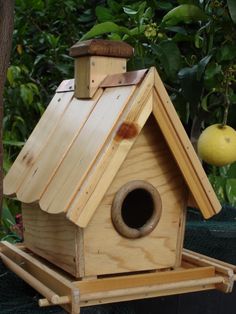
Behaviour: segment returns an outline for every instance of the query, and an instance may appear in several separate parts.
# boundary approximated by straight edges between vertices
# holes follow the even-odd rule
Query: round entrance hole
[[[145,181],[139,180],[129,182],[122,187],[116,194],[113,201],[111,215],[114,226],[119,233],[125,237],[130,238],[139,238],[144,236],[150,233],[156,226],[160,218],[161,214],[162,205],[160,195],[156,189],[149,183]]]

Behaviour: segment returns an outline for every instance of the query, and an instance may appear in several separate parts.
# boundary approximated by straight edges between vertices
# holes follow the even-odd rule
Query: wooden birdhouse
[[[77,289],[91,293],[101,293],[105,286],[96,283],[103,277],[122,276],[122,284],[129,282],[129,289],[137,289],[137,280],[132,279],[134,274],[156,278],[152,283],[156,285],[160,280],[158,271],[169,272],[181,269],[183,254],[182,250],[185,224],[185,209],[191,199],[206,219],[217,213],[221,207],[161,80],[155,68],[130,72],[126,72],[126,63],[133,53],[133,49],[126,43],[101,40],[91,40],[78,43],[71,48],[71,54],[75,59],[75,79],[63,81],[56,91],[55,95],[4,180],[4,194],[9,197],[16,197],[22,204],[24,231],[24,247],[39,257],[73,276]],[[78,300],[68,292],[69,283],[51,270],[45,275],[46,265],[42,267],[24,252],[5,243],[1,254],[3,259],[11,268],[11,257],[17,255],[19,261],[23,259],[26,267],[22,272],[31,271],[29,282],[43,280],[43,286],[38,290],[48,298],[42,301],[42,305],[59,304],[72,304],[71,312],[78,313],[75,309]],[[198,277],[191,275],[188,279],[202,280],[195,289],[201,290],[213,285],[222,283],[222,278],[217,280],[211,269],[211,275],[205,270]],[[89,296],[80,298],[81,306],[99,303],[104,296]],[[133,298],[136,292],[119,292],[120,297],[110,296],[106,302]],[[185,283],[185,291],[193,291],[192,286]],[[189,255],[188,262],[200,259]],[[87,286],[80,285],[85,282],[93,288],[91,292]],[[117,282],[109,286],[110,290],[116,287]],[[50,291],[45,290],[45,285],[50,286]],[[53,295],[51,290],[56,291],[57,298]],[[212,278],[207,282],[201,278]],[[202,266],[210,266],[208,261]],[[150,281],[145,283],[150,287]]]

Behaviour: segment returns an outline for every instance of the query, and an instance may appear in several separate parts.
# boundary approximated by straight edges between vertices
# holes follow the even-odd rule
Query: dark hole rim
[[[127,183],[120,188],[116,194],[113,201],[111,209],[111,216],[113,224],[117,232],[123,236],[127,238],[138,238],[146,236],[154,230],[160,219],[162,211],[162,203],[160,195],[156,188],[151,184],[143,180],[135,180]],[[122,206],[124,201],[128,195],[128,194],[137,189],[141,189],[146,191],[151,197],[153,202],[153,211],[149,219],[139,228],[133,228],[127,225],[124,221],[122,214]]]

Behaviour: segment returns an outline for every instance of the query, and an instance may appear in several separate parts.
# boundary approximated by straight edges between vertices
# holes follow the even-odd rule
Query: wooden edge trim
[[[185,249],[184,251],[183,249],[183,260],[193,264],[193,265],[202,267],[203,266],[213,266],[215,269],[217,274],[223,276],[224,280],[222,283],[217,286],[218,289],[226,293],[232,292],[233,286],[234,286],[235,276],[236,267],[233,265],[225,263],[216,259],[211,258],[207,256],[194,252]]]
[[[70,79],[68,80],[63,80],[57,88],[56,91],[56,93],[59,93],[70,92],[75,90],[75,79]]]
[[[214,267],[195,267],[190,269],[172,270],[161,272],[160,273],[156,272],[152,273],[120,276],[111,278],[107,278],[96,280],[89,282],[74,282],[73,284],[79,288],[81,293],[81,306],[89,306],[101,303],[108,303],[127,300],[145,298],[175,294],[183,292],[185,293],[195,291],[200,291],[204,290],[215,289],[217,284],[221,283],[225,279],[221,276],[215,275]]]
[[[162,118],[155,114],[155,106],[161,108],[162,113],[167,121],[169,121],[169,126],[170,130],[169,137],[171,133],[176,135],[176,145],[180,146],[177,149],[181,151],[182,156],[186,156],[187,163],[185,161],[184,166],[186,171],[187,170],[186,174],[182,165],[178,162],[181,170],[188,184],[189,184],[188,175],[189,177],[191,172],[195,182],[194,186],[188,186],[193,194],[196,194],[195,189],[203,193],[208,204],[203,207],[199,206],[202,213],[205,218],[209,218],[219,212],[221,208],[221,206],[214,192],[212,187],[209,182],[200,162],[184,129],[170,99],[160,78],[156,70],[155,73],[155,91],[156,99],[158,99],[158,104],[154,103],[154,115],[160,126],[163,132],[163,127],[159,123]],[[163,133],[168,143],[167,134]],[[195,200],[199,203],[199,198]],[[171,151],[174,148],[170,147]]]
[[[214,276],[216,277],[211,277],[200,279],[189,280],[177,282],[162,284],[146,286],[134,287],[136,288],[120,289],[112,290],[104,292],[100,292],[90,293],[83,295],[81,295],[81,301],[88,301],[109,298],[127,296],[131,295],[149,293],[154,292],[158,292],[168,290],[174,290],[182,288],[190,288],[198,286],[207,285],[218,284],[223,282],[224,278],[221,276]]]
[[[183,252],[183,257],[187,255],[191,256],[197,260],[204,260],[208,262],[206,263],[213,265],[213,264],[216,265],[216,264],[221,267],[225,269],[231,269],[236,275],[236,265],[231,264],[214,258],[210,257],[200,253],[195,252],[191,250],[185,249],[184,247]]]
[[[137,85],[142,82],[148,70],[149,69],[142,69],[144,70],[133,71],[117,74],[109,75],[103,80],[99,86],[100,87],[104,88],[111,87],[125,86],[130,85]]]

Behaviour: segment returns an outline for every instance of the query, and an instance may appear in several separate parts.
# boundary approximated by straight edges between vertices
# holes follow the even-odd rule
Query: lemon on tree
[[[223,166],[232,163],[236,161],[236,131],[231,127],[227,125],[218,124],[214,124],[206,128],[201,134],[198,141],[198,153],[201,158],[206,162],[210,164],[218,166]]]

